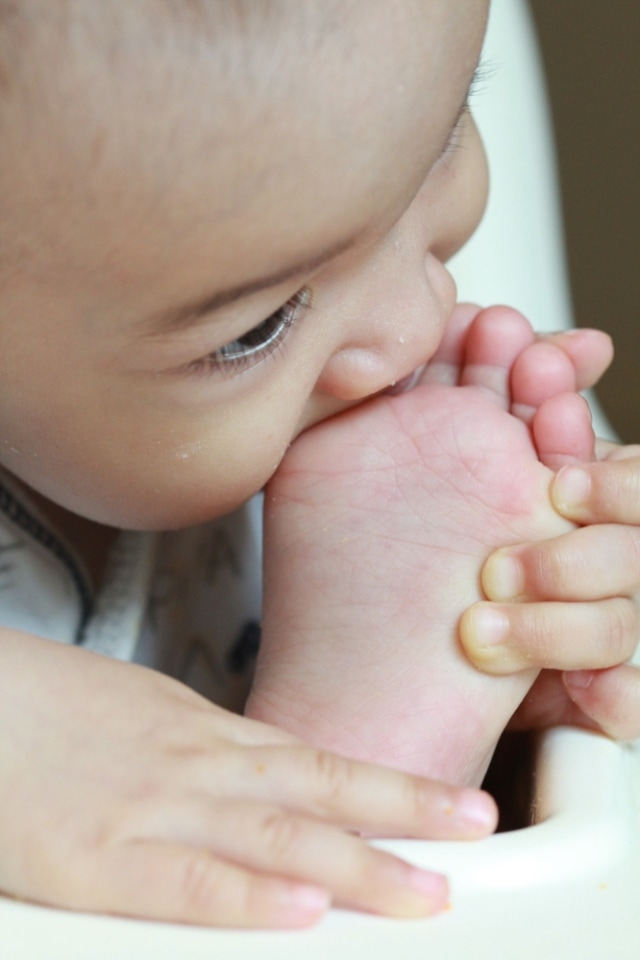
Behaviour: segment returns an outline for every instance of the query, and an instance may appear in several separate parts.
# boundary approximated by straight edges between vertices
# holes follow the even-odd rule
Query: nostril
[[[391,395],[397,395],[409,391],[416,385],[425,369],[426,364],[421,364],[417,369],[407,376],[396,382],[391,384],[387,392]]]

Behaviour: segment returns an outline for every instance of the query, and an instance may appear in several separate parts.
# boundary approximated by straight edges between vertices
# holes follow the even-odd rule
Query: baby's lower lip
[[[389,386],[385,392],[390,395],[397,395],[411,390],[418,380],[423,372],[426,365],[423,364],[406,377]]]

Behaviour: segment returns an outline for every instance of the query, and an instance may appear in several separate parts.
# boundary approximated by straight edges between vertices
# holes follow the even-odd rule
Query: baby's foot
[[[575,392],[594,386],[610,365],[613,353],[610,337],[600,330],[579,328],[536,337],[525,320],[526,335],[522,325],[523,318],[509,308],[493,308],[483,311],[473,304],[460,304],[448,324],[440,346],[424,372],[421,382],[455,385],[471,384],[493,390],[499,403],[531,426],[534,441],[540,461],[554,470],[569,462],[591,460],[595,456],[594,437],[584,400]],[[509,370],[509,359],[518,344],[522,343],[522,350]]]
[[[534,337],[526,320],[503,308],[492,308],[453,332],[418,385],[404,395],[382,395],[313,428],[296,440],[267,489],[265,504],[265,586],[264,637],[253,690],[247,706],[248,715],[285,727],[307,741],[339,752],[458,783],[480,784],[502,730],[536,678],[534,669],[510,677],[490,677],[477,672],[465,658],[457,634],[461,613],[482,596],[479,583],[482,561],[499,545],[559,535],[572,527],[551,508],[548,496],[551,471],[539,461],[528,426],[509,411],[512,404],[528,405],[530,397],[521,395],[515,359],[532,347]],[[548,390],[572,389],[571,375],[565,369]],[[579,433],[593,442],[586,412]],[[540,430],[543,448],[549,434]]]
[[[473,385],[493,392],[497,403],[530,426],[539,461],[555,470],[569,462],[589,460],[594,457],[595,439],[585,401],[575,391],[594,385],[611,361],[610,339],[598,330],[574,330],[537,339],[526,319],[510,308],[498,307],[482,310],[471,304],[459,305],[446,329],[440,345],[421,377],[420,382],[453,385]]]

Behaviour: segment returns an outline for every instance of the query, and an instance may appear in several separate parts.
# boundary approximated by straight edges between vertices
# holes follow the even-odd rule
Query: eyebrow
[[[146,324],[147,334],[158,335],[186,329],[196,326],[210,314],[230,304],[248,297],[256,293],[274,288],[288,281],[305,274],[309,274],[348,249],[354,246],[364,231],[360,230],[354,234],[333,244],[311,257],[304,257],[274,272],[234,285],[222,289],[209,296],[177,309],[154,315]]]

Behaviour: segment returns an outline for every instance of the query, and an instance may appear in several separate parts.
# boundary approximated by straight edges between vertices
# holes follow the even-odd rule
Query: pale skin
[[[340,32],[322,20],[331,3],[295,5],[320,18],[322,43],[307,52],[290,17],[273,63],[259,29],[220,79],[202,31],[198,38],[155,15],[152,4],[63,5],[72,18],[82,6],[85,19],[67,36],[49,0],[23,3],[36,17],[6,43],[10,84],[3,88],[0,169],[0,461],[23,484],[75,547],[98,583],[114,527],[173,528],[209,520],[243,502],[269,480],[289,443],[306,429],[401,380],[434,354],[454,305],[455,291],[443,263],[471,234],[484,206],[484,160],[469,116],[457,123],[468,147],[449,156],[445,146],[458,117],[481,47],[486,5],[476,0],[435,0],[406,4],[342,3]],[[0,798],[1,883],[9,894],[58,906],[212,925],[296,927],[316,922],[331,902],[394,916],[425,916],[447,903],[446,881],[371,848],[351,833],[471,838],[491,832],[497,816],[490,797],[315,751],[271,726],[226,713],[158,675],[4,629],[0,646],[0,727],[14,732],[1,742],[0,781],[13,784]],[[311,290],[311,304],[282,309],[304,285]],[[270,76],[256,100],[254,78],[261,69]],[[127,43],[110,42],[121,24]],[[242,95],[245,67],[252,98]],[[135,722],[127,706],[143,705]]]

